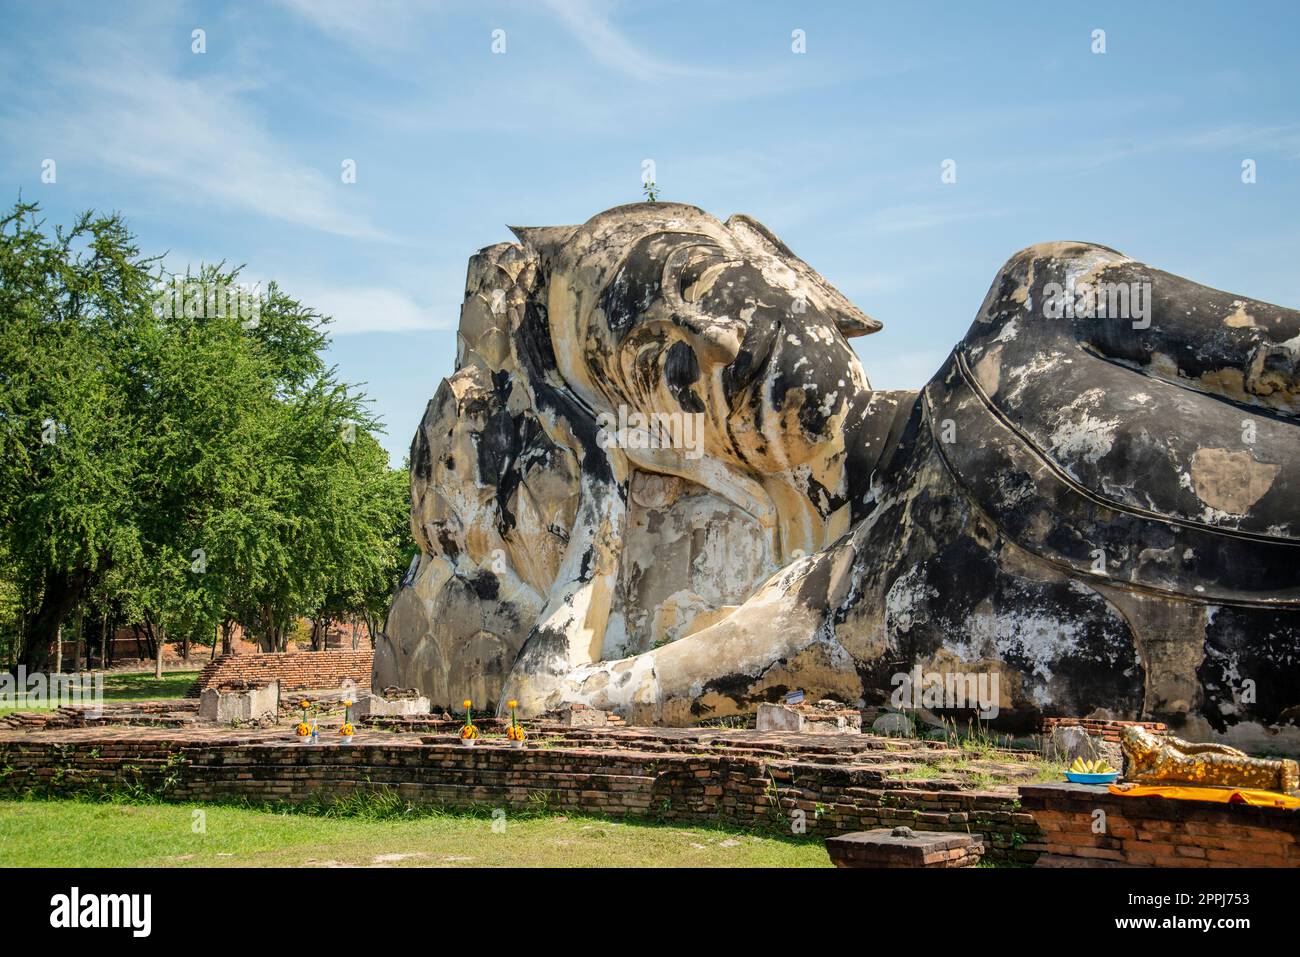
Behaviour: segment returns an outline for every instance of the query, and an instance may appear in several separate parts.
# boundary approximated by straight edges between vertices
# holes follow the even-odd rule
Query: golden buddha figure
[[[1222,744],[1188,742],[1172,736],[1160,737],[1141,727],[1133,726],[1125,729],[1120,743],[1126,760],[1125,776],[1128,781],[1149,785],[1178,784],[1212,787],[1261,789],[1291,794],[1300,789],[1300,767],[1295,760],[1253,758],[1234,748]]]

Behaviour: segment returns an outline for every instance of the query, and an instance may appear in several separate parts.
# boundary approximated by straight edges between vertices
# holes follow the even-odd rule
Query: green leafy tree
[[[242,624],[268,650],[283,650],[296,619],[377,621],[414,547],[406,527],[406,473],[389,469],[366,398],[323,361],[328,319],[272,284],[258,297],[255,317],[215,303],[210,291],[236,289],[240,270],[217,264],[180,278],[162,275],[155,260],[142,256],[119,217],[84,215],[69,230],[47,233],[34,205],[20,203],[0,224],[0,579],[0,630],[14,628],[22,661],[40,669],[70,615],[82,622],[87,603],[103,637],[111,619],[137,623],[160,672],[165,641],[206,643]],[[19,608],[11,625],[3,617],[6,593]]]
[[[137,369],[141,343],[150,318],[149,300],[156,273],[154,261],[142,257],[118,216],[81,216],[72,227],[47,236],[32,204],[20,204],[0,222],[0,524],[26,609],[21,657],[31,667],[43,667],[67,617],[101,569],[139,550],[139,532],[130,502],[133,478],[138,468],[141,432],[123,393]]]

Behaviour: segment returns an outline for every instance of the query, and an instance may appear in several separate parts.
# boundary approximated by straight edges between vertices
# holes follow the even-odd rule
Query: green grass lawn
[[[222,805],[192,805],[61,800],[0,800],[0,867],[106,866],[111,867],[267,866],[612,867],[637,866],[662,867],[827,867],[830,862],[822,842],[754,835],[703,827],[613,822],[596,818],[535,813],[504,817],[504,829],[494,833],[492,819],[481,813],[427,812],[417,816],[335,816]],[[198,831],[196,811],[203,811],[203,831]]]
[[[134,701],[173,698],[182,698],[198,676],[199,670],[165,672],[160,680],[152,672],[111,674],[106,675],[104,682],[104,701]]]
[[[160,680],[151,672],[106,674],[104,681],[104,699],[106,703],[176,698],[182,698],[199,674],[197,670],[165,672]],[[0,714],[22,710],[43,710],[43,706],[32,704],[0,704]]]

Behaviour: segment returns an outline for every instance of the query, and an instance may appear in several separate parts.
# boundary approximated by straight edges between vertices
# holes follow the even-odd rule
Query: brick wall
[[[206,665],[188,692],[187,697],[198,697],[203,689],[225,687],[234,682],[242,681],[257,685],[279,679],[282,691],[337,688],[345,678],[352,678],[360,688],[370,688],[373,660],[373,649],[341,651],[224,655]]]
[[[1042,730],[1045,735],[1050,735],[1052,731],[1059,727],[1080,727],[1093,737],[1100,737],[1109,742],[1118,743],[1125,728],[1133,726],[1141,727],[1155,734],[1164,735],[1168,730],[1166,724],[1159,722],[1132,721],[1068,717],[1048,717],[1043,719]]]
[[[410,801],[448,806],[531,806],[542,797],[550,808],[615,816],[638,816],[689,823],[719,823],[743,828],[768,827],[789,833],[800,811],[806,834],[816,837],[902,824],[921,830],[983,833],[990,860],[1031,862],[1037,855],[1028,845],[1042,839],[1036,823],[1010,794],[972,791],[925,791],[904,786],[881,771],[732,754],[689,754],[577,748],[513,749],[489,746],[467,749],[456,744],[372,743],[346,745],[254,744],[232,738],[228,743],[198,745],[178,740],[105,738],[62,742],[21,740],[0,742],[0,791],[66,793],[133,786],[178,801],[229,799],[300,802],[370,789],[391,789]]]
[[[1070,784],[1046,784],[1020,787],[1021,803],[1044,832],[1039,866],[1300,867],[1300,810],[1147,797],[1142,798],[1113,795],[1104,787]],[[1094,830],[1098,810],[1104,811],[1104,829],[1098,834]]]

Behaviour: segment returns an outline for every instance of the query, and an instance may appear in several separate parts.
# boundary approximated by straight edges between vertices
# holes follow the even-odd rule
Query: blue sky
[[[401,460],[427,400],[454,365],[456,323],[467,257],[479,247],[511,238],[505,226],[576,223],[609,206],[639,199],[642,160],[653,159],[663,199],[756,216],[886,328],[854,343],[876,387],[920,386],[967,328],[996,270],[1019,247],[1050,239],[1089,239],[1210,285],[1293,306],[1300,305],[1300,56],[1300,4],[1280,3],[763,3],[573,0],[506,2],[275,0],[249,4],[0,2],[0,182],[65,222],[83,208],[123,211],[148,252],[169,252],[171,265],[227,259],[336,316],[331,359],[375,400],[395,463]],[[41,182],[42,161],[56,160],[57,182]],[[206,31],[206,53],[192,53],[192,30]],[[941,182],[941,163],[956,160],[956,183]],[[1258,181],[1242,183],[1243,160],[1255,160]],[[357,182],[342,182],[343,160],[356,161]],[[491,52],[495,29],[505,30],[506,53]],[[805,31],[806,53],[792,52],[793,30]],[[1105,30],[1106,53],[1092,53],[1095,29]]]

